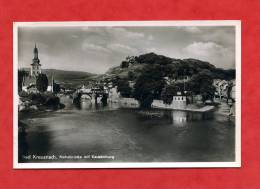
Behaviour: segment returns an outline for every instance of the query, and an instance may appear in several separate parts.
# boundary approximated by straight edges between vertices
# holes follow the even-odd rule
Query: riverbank
[[[160,103],[152,103],[151,109],[173,110],[187,111],[192,112],[201,112],[201,113],[213,111],[218,115],[229,116],[235,117],[235,106],[232,107],[232,114],[230,114],[230,107],[224,102],[214,105],[192,104],[191,104],[183,106],[178,106],[176,107],[172,105],[164,104],[164,103],[160,101]],[[119,104],[121,108],[138,108],[139,106],[139,102],[136,100],[132,98],[121,98],[123,97],[115,99],[108,98],[108,103],[117,104]]]
[[[19,112],[28,111],[48,111],[61,109],[65,107],[65,105],[61,103],[60,102],[60,98],[51,93],[32,93],[30,94],[24,93],[19,96],[19,101],[18,110]]]
[[[196,105],[189,105],[181,107],[175,107],[171,105],[164,104],[163,102],[157,103],[154,101],[151,106],[152,109],[157,109],[174,110],[190,111],[193,112],[206,112],[211,111],[215,109],[215,106],[211,105],[202,106]],[[108,102],[114,103],[118,103],[122,105],[122,106],[135,107],[135,108],[140,106],[139,105],[138,101],[132,98],[119,98],[115,100],[109,99],[108,98]]]
[[[157,109],[161,109],[176,110],[188,111],[195,112],[202,112],[200,113],[211,111],[215,109],[215,106],[208,105],[201,107],[200,107],[193,105],[189,105],[183,108],[176,108],[169,106],[170,107],[164,106],[165,107],[154,106],[153,104],[152,108]]]
[[[215,112],[215,113],[220,115],[227,116],[235,117],[235,105],[234,103],[231,107],[225,102],[220,102]]]

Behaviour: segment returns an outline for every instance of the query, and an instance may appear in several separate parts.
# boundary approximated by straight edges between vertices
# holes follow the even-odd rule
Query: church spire
[[[32,60],[31,69],[31,76],[38,76],[41,72],[41,66],[40,61],[38,57],[38,49],[36,45],[36,42],[33,50],[33,52],[34,56]]]
[[[38,50],[35,42],[34,53],[34,59],[38,59]]]

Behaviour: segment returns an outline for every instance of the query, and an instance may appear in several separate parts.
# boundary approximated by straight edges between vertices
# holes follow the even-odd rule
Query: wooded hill
[[[150,65],[159,65],[162,73],[166,77],[175,77],[182,76],[186,75],[191,76],[200,72],[203,70],[208,70],[211,74],[213,79],[221,79],[228,80],[235,79],[235,69],[230,69],[226,70],[221,68],[217,68],[213,65],[208,62],[203,61],[195,59],[176,59],[167,57],[162,55],[158,55],[154,53],[148,53],[139,56],[133,57],[127,57],[126,60],[123,60],[120,66],[114,67],[108,70],[106,73],[107,76],[112,75],[116,75],[122,78],[128,78],[133,79],[132,78],[136,79],[141,73],[144,68]]]

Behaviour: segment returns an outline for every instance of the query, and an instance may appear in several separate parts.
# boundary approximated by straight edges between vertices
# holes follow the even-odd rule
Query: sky
[[[25,67],[29,67],[32,62],[34,45],[36,44],[38,48],[40,61],[43,69],[56,69],[76,71],[82,71],[100,74],[104,73],[111,67],[118,66],[128,56],[137,56],[146,53],[152,52],[174,58],[194,58],[209,62],[217,67],[226,69],[235,68],[235,27],[231,26],[189,26],[185,27],[175,26],[160,27],[156,26],[128,27],[95,27],[91,26],[63,27],[20,27],[18,30],[18,63],[19,68]]]

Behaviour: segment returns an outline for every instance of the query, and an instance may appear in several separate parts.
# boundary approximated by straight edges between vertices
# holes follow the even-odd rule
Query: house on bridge
[[[187,105],[187,99],[186,95],[182,94],[181,92],[177,92],[177,94],[173,96],[173,99],[171,105],[177,109],[185,109]]]

